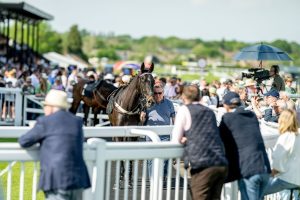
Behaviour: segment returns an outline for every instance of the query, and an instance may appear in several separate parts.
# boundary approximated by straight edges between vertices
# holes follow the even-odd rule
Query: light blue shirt
[[[165,98],[159,103],[156,103],[151,107],[147,109],[146,114],[146,120],[145,124],[153,126],[154,125],[170,125],[171,123],[171,118],[175,117],[175,110],[172,102],[169,100]]]

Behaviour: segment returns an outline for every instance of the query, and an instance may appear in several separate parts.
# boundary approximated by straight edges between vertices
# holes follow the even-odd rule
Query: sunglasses
[[[163,93],[161,92],[154,92],[155,95],[159,94],[160,95]]]

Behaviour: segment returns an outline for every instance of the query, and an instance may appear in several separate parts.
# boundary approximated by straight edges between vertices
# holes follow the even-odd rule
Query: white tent
[[[52,63],[54,64],[58,64],[60,67],[64,67],[66,68],[70,65],[75,65],[80,68],[83,69],[83,68],[87,68],[89,66],[86,63],[76,60],[70,56],[64,55],[54,52],[49,52],[42,55]]]

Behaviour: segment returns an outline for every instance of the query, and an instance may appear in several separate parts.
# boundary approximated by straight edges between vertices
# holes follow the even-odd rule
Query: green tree
[[[105,48],[107,49],[102,49],[98,50],[97,55],[97,57],[102,58],[102,57],[106,57],[112,60],[114,60],[114,61],[119,59],[119,58],[115,50],[111,48]]]
[[[69,34],[68,32],[67,45],[67,49],[68,53],[71,53],[76,55],[81,56],[83,55],[82,48],[82,39],[77,25],[73,25],[70,29]]]
[[[40,36],[39,41],[39,51],[40,53],[44,53],[53,51],[55,52],[62,53],[63,49],[62,43],[62,39],[61,35],[57,32],[53,30],[49,24],[45,22],[42,22],[39,26],[39,31],[40,29],[39,36]]]

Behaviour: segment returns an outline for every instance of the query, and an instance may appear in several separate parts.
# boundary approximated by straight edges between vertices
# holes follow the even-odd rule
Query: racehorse
[[[143,73],[134,77],[128,85],[121,88],[117,90],[113,93],[109,99],[109,104],[107,109],[110,121],[113,127],[114,126],[139,125],[140,119],[140,112],[151,106],[154,102],[153,93],[154,79],[151,73]]]
[[[151,73],[143,73],[134,77],[128,85],[120,88],[114,93],[113,92],[110,98],[107,108],[107,112],[112,126],[116,126],[139,125],[140,123],[140,113],[148,107],[150,107],[154,102],[153,93],[154,79]],[[114,141],[136,141],[138,138],[131,138],[117,137]],[[123,161],[121,163],[121,181],[124,177],[125,170]],[[131,185],[132,175],[132,163],[130,160],[129,180]]]
[[[94,83],[96,85],[89,84],[88,88],[86,86],[89,80],[81,79],[73,86],[73,101],[71,106],[70,111],[71,112],[75,114],[81,101],[85,102],[84,103],[83,107],[84,111],[84,122],[86,126],[89,112],[89,108],[91,107],[93,108],[94,118],[94,124],[98,124],[97,114],[99,113],[100,109],[106,109],[108,102],[108,98],[111,93],[115,90],[117,89],[113,84],[109,83],[104,80],[99,80],[98,82]],[[88,93],[83,94],[84,89],[86,93],[87,92],[89,91],[89,95],[86,94]],[[86,89],[89,88],[91,89]]]

